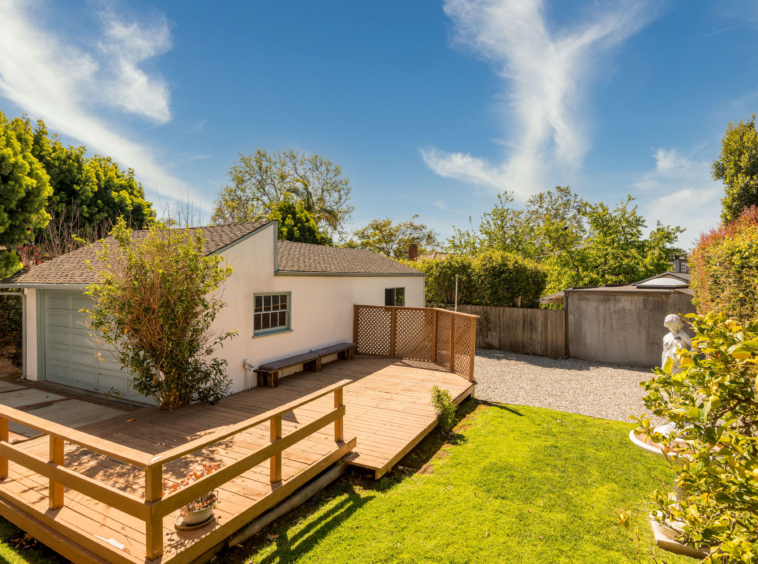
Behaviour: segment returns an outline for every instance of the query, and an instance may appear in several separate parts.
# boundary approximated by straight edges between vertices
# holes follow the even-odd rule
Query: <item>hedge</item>
[[[694,292],[694,303],[701,314],[712,312],[725,314],[729,317],[740,321],[758,320],[758,208],[754,206],[745,209],[738,218],[701,236],[690,258],[691,286]]]
[[[547,284],[547,271],[535,262],[512,254],[499,251],[490,251],[481,254],[474,259],[466,256],[450,256],[444,259],[425,259],[404,263],[426,273],[426,301],[428,305],[452,304],[455,300],[455,275],[458,274],[458,303],[463,304],[508,307],[516,305],[520,302],[522,307],[535,307]]]

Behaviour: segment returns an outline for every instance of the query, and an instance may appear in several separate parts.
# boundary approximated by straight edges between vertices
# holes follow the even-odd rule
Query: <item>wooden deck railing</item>
[[[479,316],[435,308],[425,308],[355,305],[354,316],[354,342],[358,344],[357,353],[376,356],[426,361],[437,364],[472,381],[474,373],[476,330],[476,321]]]
[[[0,406],[0,481],[9,477],[9,460],[49,479],[49,508],[54,509],[62,507],[65,503],[63,487],[67,487],[145,522],[146,542],[145,557],[151,560],[163,555],[163,518],[195,499],[214,490],[245,472],[266,461],[270,460],[270,481],[274,483],[282,481],[282,452],[331,423],[335,425],[334,433],[335,441],[343,441],[343,419],[345,412],[342,389],[353,381],[343,380],[307,396],[236,424],[221,428],[213,433],[157,455],[152,455],[83,433],[12,408]],[[199,479],[190,485],[162,498],[162,471],[165,464],[231,437],[239,433],[269,421],[271,428],[271,444],[261,448],[251,454]],[[143,499],[68,469],[64,465],[64,442],[69,442],[144,470],[145,474],[145,495]],[[334,409],[318,419],[286,435],[282,436],[282,415],[330,394],[334,394]],[[50,448],[48,461],[9,444],[9,420],[24,425],[49,436]]]

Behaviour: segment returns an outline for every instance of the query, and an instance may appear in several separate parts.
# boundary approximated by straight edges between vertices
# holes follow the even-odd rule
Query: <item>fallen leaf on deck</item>
[[[134,420],[135,419],[130,419],[125,422],[133,422]]]

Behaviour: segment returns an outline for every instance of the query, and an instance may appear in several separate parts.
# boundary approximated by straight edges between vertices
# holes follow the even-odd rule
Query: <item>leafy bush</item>
[[[319,231],[317,225],[312,216],[307,210],[302,200],[297,201],[291,194],[285,193],[280,201],[274,204],[268,216],[268,220],[275,220],[279,221],[278,239],[296,242],[323,245],[332,245],[332,240],[328,235]]]
[[[466,256],[449,256],[444,259],[421,259],[414,262],[402,261],[406,264],[424,272],[426,279],[425,283],[426,303],[432,305],[452,304],[455,300],[455,275],[459,275],[458,286],[458,304],[472,304],[474,300],[473,265],[473,259]]]
[[[227,304],[211,296],[233,271],[232,266],[223,266],[223,256],[202,256],[205,238],[202,230],[171,230],[162,225],[152,227],[146,237],[134,239],[123,219],[119,219],[113,233],[118,245],[105,244],[96,254],[104,266],[100,283],[91,285],[86,292],[97,301],[91,313],[91,325],[116,351],[114,357],[133,372],[133,387],[138,393],[155,398],[161,408],[172,410],[196,402],[217,403],[227,392],[231,384],[225,374],[226,361],[210,357],[218,345],[236,335],[236,331],[213,335],[210,330],[216,315]]]
[[[695,335],[692,352],[680,350],[682,372],[671,375],[671,361],[664,367],[654,369],[655,376],[643,384],[648,393],[642,400],[653,413],[674,423],[677,430],[669,435],[656,433],[647,417],[636,418],[647,436],[663,445],[668,464],[678,472],[677,485],[683,492],[679,501],[667,491],[655,490],[652,495],[656,518],[660,523],[679,521],[684,532],[682,541],[689,544],[721,547],[722,554],[711,556],[712,561],[754,563],[758,557],[758,412],[758,397],[756,393],[756,366],[758,362],[758,324],[749,322],[742,325],[721,314],[710,313],[705,316],[689,315]]]
[[[18,367],[22,367],[22,347],[23,343],[22,324],[22,298],[14,296],[0,296],[0,358],[6,357],[10,359],[13,364]],[[21,290],[10,290],[11,292],[19,292],[21,295]],[[9,290],[2,290],[5,292]]]
[[[431,402],[435,411],[439,417],[439,422],[441,430],[446,433],[450,432],[454,426],[456,409],[451,393],[447,390],[434,385],[431,389]]]
[[[694,302],[700,313],[713,312],[725,313],[729,317],[740,320],[758,320],[758,206],[748,208],[734,221],[702,235],[690,258],[691,282],[694,293]]]
[[[547,271],[535,262],[512,254],[498,251],[489,251],[481,254],[474,260],[473,280],[475,288],[475,302],[479,305],[504,307],[516,305],[520,297],[520,304],[526,307],[534,305],[545,289],[547,282]]]

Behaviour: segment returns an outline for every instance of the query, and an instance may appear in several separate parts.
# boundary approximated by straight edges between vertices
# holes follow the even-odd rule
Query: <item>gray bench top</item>
[[[255,371],[262,372],[273,372],[299,364],[310,362],[329,355],[345,351],[353,348],[357,348],[358,345],[354,343],[341,343],[325,347],[264,364],[258,367]]]

